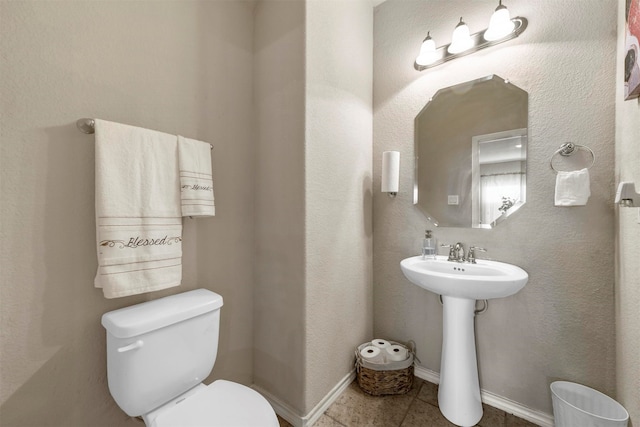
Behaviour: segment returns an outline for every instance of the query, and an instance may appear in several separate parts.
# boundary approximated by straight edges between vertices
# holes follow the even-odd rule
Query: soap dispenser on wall
[[[436,259],[437,251],[437,246],[436,239],[432,235],[432,230],[425,230],[425,237],[423,241],[422,250],[422,259]]]

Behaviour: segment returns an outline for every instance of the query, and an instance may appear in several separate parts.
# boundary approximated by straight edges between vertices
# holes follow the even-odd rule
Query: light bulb
[[[427,36],[423,42],[419,54],[415,61],[417,65],[424,66],[429,65],[436,61],[438,58],[436,51],[436,46],[434,41],[428,32]]]
[[[485,40],[492,41],[503,38],[512,32],[515,26],[515,24],[511,21],[509,12],[506,6],[502,5],[501,0],[500,0],[499,5],[495,10],[490,20],[489,28],[485,31],[484,36]]]
[[[463,52],[473,47],[473,41],[470,36],[469,28],[464,22],[462,17],[453,32],[452,37],[452,41],[448,48],[448,53],[455,54]]]

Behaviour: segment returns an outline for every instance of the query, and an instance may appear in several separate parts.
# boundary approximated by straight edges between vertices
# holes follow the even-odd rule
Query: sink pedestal
[[[443,340],[441,360],[441,367],[438,400],[440,410],[445,417],[454,424],[461,426],[474,426],[482,417],[482,408],[478,375],[475,341],[474,326],[475,308],[476,300],[447,296],[443,296]]]

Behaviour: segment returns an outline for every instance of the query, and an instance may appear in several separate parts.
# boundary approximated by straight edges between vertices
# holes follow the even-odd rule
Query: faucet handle
[[[449,248],[448,262],[449,261],[456,261],[457,257],[456,252],[454,245],[448,244],[441,244],[440,247],[445,248]]]
[[[467,259],[469,263],[477,264],[476,263],[475,252],[476,250],[482,252],[487,252],[487,249],[475,246],[470,246],[469,249]]]

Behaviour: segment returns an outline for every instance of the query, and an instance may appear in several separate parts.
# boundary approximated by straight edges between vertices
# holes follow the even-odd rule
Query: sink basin
[[[422,260],[422,256],[414,256],[401,261],[401,269],[406,278],[414,284],[439,295],[479,300],[507,297],[516,293],[524,287],[528,280],[527,272],[516,266],[501,262],[485,260],[477,260],[477,264],[450,262],[445,256],[439,256],[435,259]]]

